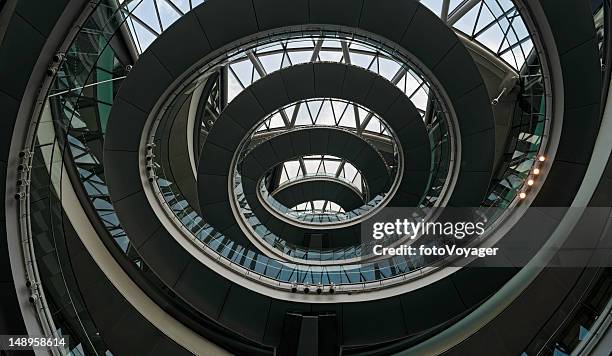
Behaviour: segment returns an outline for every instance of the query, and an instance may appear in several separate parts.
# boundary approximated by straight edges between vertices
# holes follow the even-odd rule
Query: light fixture
[[[528,195],[524,192],[522,192],[519,194],[519,198],[521,199],[525,199],[527,196]]]
[[[540,162],[544,162],[546,159],[547,158],[543,155],[542,155],[538,157],[538,159]]]
[[[533,171],[534,176],[535,175],[539,175],[540,174],[540,170],[539,168],[535,168]]]
[[[529,186],[533,186],[535,182],[533,179],[529,179],[527,182],[528,187]]]

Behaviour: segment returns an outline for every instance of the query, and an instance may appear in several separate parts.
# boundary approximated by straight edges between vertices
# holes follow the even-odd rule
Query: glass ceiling
[[[505,61],[517,71],[521,69],[527,57],[534,47],[527,28],[514,4],[511,0],[420,0],[424,5],[459,31],[480,44]],[[205,0],[119,0],[124,14],[128,19],[127,23],[137,52],[141,53],[166,29],[175,21],[195,6],[200,4]],[[332,58],[320,58],[320,60],[335,60]],[[333,53],[323,55],[333,57]]]
[[[296,206],[290,209],[296,213],[304,215],[308,215],[327,214],[333,215],[339,213],[343,213],[346,211],[339,205],[331,201],[327,200],[316,200],[299,204]]]
[[[355,166],[349,162],[340,158],[329,155],[311,155],[302,157],[297,160],[288,161],[283,163],[278,187],[276,189],[277,191],[283,189],[283,187],[291,183],[299,180],[320,177],[330,177],[347,183],[354,187],[363,197],[364,193],[364,181],[361,174]],[[288,209],[300,215],[315,214],[334,214],[347,212],[341,206],[330,200],[318,200],[314,201],[303,202],[294,207]]]
[[[266,46],[262,46],[252,51],[248,51],[244,54],[233,60],[229,66],[228,83],[228,102],[253,83],[267,74],[294,65],[320,61],[351,64],[374,72],[384,77],[398,86],[411,100],[424,116],[429,95],[429,89],[422,76],[411,70],[406,68],[377,49],[364,43],[347,39],[323,38],[301,38],[290,40],[282,41]]]
[[[387,138],[391,138],[392,136],[387,127],[378,115],[358,104],[339,99],[329,98],[324,99],[320,98],[301,101],[287,106],[272,113],[256,131],[256,134],[286,128],[314,126],[324,126],[339,127],[360,132],[366,132],[375,134]],[[287,120],[288,124],[284,121]]]
[[[326,177],[332,177],[341,180],[354,186],[357,191],[363,193],[364,182],[361,174],[357,168],[349,162],[337,157],[329,155],[314,155],[303,157],[297,160],[293,160],[283,163],[280,180],[279,189],[284,185],[295,181],[304,178],[321,176]]]

